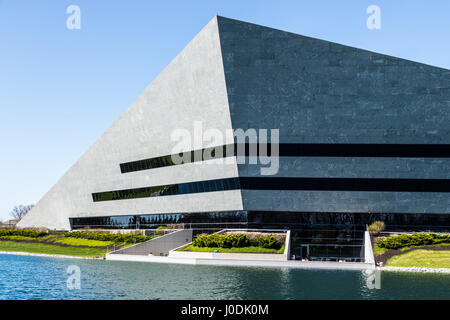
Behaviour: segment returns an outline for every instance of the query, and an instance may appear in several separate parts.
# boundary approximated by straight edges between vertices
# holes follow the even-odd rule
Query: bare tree
[[[14,207],[10,214],[14,219],[21,220],[31,209],[34,205],[20,205]]]

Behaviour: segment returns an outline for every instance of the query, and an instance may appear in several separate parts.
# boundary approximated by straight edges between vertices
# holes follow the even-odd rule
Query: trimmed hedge
[[[143,242],[151,239],[152,237],[142,235],[130,234],[101,234],[93,232],[75,231],[71,231],[73,232],[68,232],[63,235],[66,237],[71,237],[75,238],[92,240],[105,241],[123,242],[132,243],[136,243]]]
[[[282,246],[275,237],[271,234],[264,237],[257,238],[256,242],[258,247],[267,248],[279,248]]]
[[[0,229],[0,237],[7,236],[20,236],[36,238],[48,235],[46,232],[33,230],[15,229]]]
[[[252,240],[247,235],[243,234],[231,234],[227,235],[213,234],[210,235],[206,234],[202,234],[193,240],[192,245],[198,247],[221,248],[237,248],[253,246],[264,248],[278,249],[283,245],[271,234],[264,237],[260,237]]]
[[[378,245],[379,247],[389,249],[398,249],[406,247],[416,246],[431,245],[446,243],[450,243],[450,235],[444,235],[432,233],[415,233],[411,235],[400,235],[386,238],[379,242]]]

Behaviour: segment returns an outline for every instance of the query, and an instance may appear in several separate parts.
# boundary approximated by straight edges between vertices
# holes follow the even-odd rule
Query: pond
[[[142,299],[329,299],[450,299],[450,274],[429,273],[381,272],[378,278],[378,289],[368,286],[367,275],[362,271],[316,270],[276,268],[201,266],[96,260],[54,258],[0,254],[0,299]],[[79,274],[79,282],[73,279]]]

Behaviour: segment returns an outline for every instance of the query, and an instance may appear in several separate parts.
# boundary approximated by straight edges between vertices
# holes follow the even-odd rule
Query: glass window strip
[[[181,164],[217,159],[232,156],[234,156],[234,148],[226,145],[212,147],[190,151],[183,152],[176,155],[182,158],[183,160]],[[121,173],[125,173],[146,170],[176,165],[172,160],[172,155],[165,155],[167,156],[158,157],[135,161],[120,164]],[[222,152],[217,152],[220,148]]]
[[[434,214],[394,213],[390,214],[380,213],[368,213],[357,212],[353,213],[299,212],[275,211],[219,211],[213,212],[171,213],[162,213],[120,216],[78,217],[69,218],[72,228],[97,227],[109,229],[128,227],[137,223],[144,229],[148,225],[166,225],[171,223],[190,224],[191,227],[195,227],[199,224],[223,227],[225,221],[232,228],[244,223],[247,228],[282,229],[288,227],[291,231],[291,239],[317,239],[318,235],[321,239],[333,238],[347,240],[339,235],[344,226],[352,235],[351,240],[362,239],[367,226],[374,221],[385,221],[387,230],[403,230],[403,228],[420,231],[427,230],[437,230],[441,232],[450,232],[450,222],[447,214]],[[266,217],[264,221],[260,220],[261,215]],[[350,224],[343,225],[341,219]],[[328,219],[323,221],[324,216]],[[314,226],[314,230],[309,229]]]
[[[174,195],[208,192],[234,190],[240,189],[247,190],[280,190],[293,191],[297,190],[330,191],[372,191],[395,192],[450,192],[450,179],[372,179],[350,178],[289,178],[267,177],[237,177],[231,178],[201,181],[177,184],[156,186],[132,189],[110,191],[93,193],[92,196],[94,202],[117,200]]]
[[[450,145],[446,144],[340,144],[308,144],[286,143],[279,143],[278,148],[280,157],[363,157],[428,158],[450,158]],[[236,144],[230,144],[221,146],[211,147],[180,153],[183,159],[186,158],[181,164],[222,158],[226,157],[235,156],[239,149]],[[137,171],[153,169],[175,165],[172,160],[172,155],[152,158],[124,163],[120,164],[121,173],[125,173]],[[245,152],[244,156],[248,156],[251,148],[249,143],[246,143],[244,148]],[[267,156],[271,155],[272,146],[270,142],[267,145]],[[255,148],[259,155],[259,144]],[[216,151],[222,148],[222,152]]]
[[[237,189],[238,183],[231,181],[239,179],[237,178],[228,178],[223,179],[200,181],[168,185],[155,186],[149,187],[102,192],[94,193],[92,195],[93,201],[96,202],[116,200],[124,200],[128,199],[174,195],[208,192],[223,191]],[[224,182],[226,183],[217,183],[220,181]]]

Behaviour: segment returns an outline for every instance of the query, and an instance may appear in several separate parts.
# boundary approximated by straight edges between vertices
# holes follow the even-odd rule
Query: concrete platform
[[[351,270],[374,269],[375,265],[371,263],[345,262],[323,262],[301,261],[290,260],[284,261],[256,260],[239,260],[217,259],[182,258],[158,256],[130,255],[120,254],[122,255],[106,254],[106,260],[121,261],[147,262],[160,263],[188,264],[191,265],[205,265],[228,266],[242,266],[259,267],[292,268],[317,269],[330,269]]]

